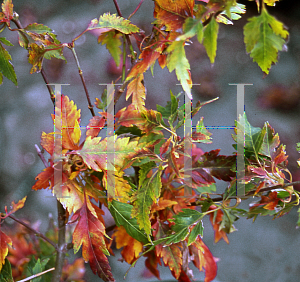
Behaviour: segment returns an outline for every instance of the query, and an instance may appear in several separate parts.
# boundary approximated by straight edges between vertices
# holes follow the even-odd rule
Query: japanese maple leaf
[[[208,248],[204,243],[200,237],[201,236],[198,236],[195,242],[192,243],[189,247],[190,254],[191,254],[193,258],[192,260],[195,266],[202,272],[204,267],[205,271],[205,278],[204,282],[208,282],[213,281],[217,274],[217,265],[216,263],[217,259],[215,259]]]
[[[100,219],[93,214],[86,204],[85,204],[73,215],[71,220],[78,220],[78,224],[75,228],[73,235],[74,253],[78,252],[82,245],[82,256],[85,261],[89,261],[92,270],[95,275],[97,273],[100,278],[107,282],[110,281],[115,281],[111,272],[111,269],[106,255],[109,255],[104,238],[106,235],[105,231],[105,227]]]
[[[9,26],[10,21],[13,17],[13,7],[12,0],[4,0],[2,4],[2,12],[0,12],[0,22],[6,22]]]

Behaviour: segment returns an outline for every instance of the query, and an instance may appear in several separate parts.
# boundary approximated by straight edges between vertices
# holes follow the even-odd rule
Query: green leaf
[[[193,141],[210,144],[212,143],[211,138],[212,133],[209,132],[204,125],[203,121],[203,117],[201,117],[200,122],[199,120],[196,126],[196,130],[195,139],[194,137],[194,133],[193,136]]]
[[[197,211],[198,210],[188,209],[182,209],[182,212],[179,213],[175,215],[173,219],[170,219],[170,221],[175,223],[175,225],[172,225],[172,229],[175,233],[171,235],[169,239],[165,242],[165,245],[169,245],[172,244],[177,243],[184,240],[188,235],[190,233],[190,229],[189,229],[192,225],[200,223],[201,227],[199,226],[197,227],[195,225],[194,229],[196,228],[196,229],[193,233],[191,238],[189,238],[189,243],[191,244],[196,238],[199,234],[203,234],[203,227],[201,219],[203,218],[203,214]]]
[[[45,266],[46,266],[50,259],[51,258],[47,258],[40,260],[40,258],[39,257],[36,261],[34,257],[33,257],[28,264],[27,269],[27,275],[30,276],[41,273],[42,272],[45,270]],[[40,282],[43,277],[41,276],[38,277],[34,278],[33,277],[32,282]]]
[[[206,51],[211,63],[213,64],[215,60],[217,48],[217,40],[219,28],[219,26],[214,17],[213,17],[207,26],[205,27],[204,32],[204,37],[203,44],[206,50]]]
[[[6,258],[5,257],[5,262],[3,266],[2,267],[0,274],[0,281],[3,282],[14,282],[12,275],[11,265],[8,259]]]
[[[204,229],[202,220],[200,221],[195,225],[190,234],[188,240],[188,246],[192,244],[196,239],[199,234],[202,238],[203,237],[203,233]]]
[[[149,241],[151,241],[150,237],[151,229],[151,225],[149,217],[151,207],[154,201],[155,201],[159,198],[162,185],[161,180],[161,171],[159,170],[154,171],[150,177],[147,177],[148,173],[156,166],[155,162],[150,162],[145,164],[140,167],[139,176],[139,187],[133,196],[134,204],[133,202],[134,207],[131,215],[136,218],[140,228],[145,230]]]
[[[133,206],[125,203],[119,202],[113,199],[111,205],[110,203],[109,209],[114,219],[117,226],[123,226],[128,234],[135,239],[145,244],[149,242],[146,235],[145,234],[144,230],[140,229],[136,218],[131,218],[131,215]]]
[[[190,73],[190,65],[186,57],[185,51],[184,48],[185,41],[174,41],[167,49],[167,53],[169,53],[168,57],[167,58],[167,66],[169,70],[169,72],[172,72],[175,68],[176,75],[182,86],[184,91],[186,92],[190,99],[192,99],[191,90],[191,85],[192,83]]]
[[[254,62],[257,62],[262,71],[268,74],[270,69],[271,65],[277,63],[278,51],[282,51],[284,44],[285,44],[289,34],[287,30],[285,30],[283,24],[275,19],[274,17],[268,14],[265,8],[263,8],[260,16],[248,19],[249,22],[244,26],[244,41],[246,45],[246,49],[247,53],[250,53],[250,57],[252,57]]]
[[[122,52],[120,48],[120,47],[122,44],[120,39],[121,35],[122,34],[116,34],[116,32],[115,30],[111,30],[102,34],[98,37],[98,43],[106,44],[106,47],[112,56],[115,62],[117,67],[119,66],[120,62],[120,57]]]
[[[6,77],[13,82],[16,86],[18,85],[17,80],[16,74],[15,73],[14,68],[11,62],[10,62],[12,59],[10,55],[7,50],[3,47],[1,43],[0,44],[0,72]]]
[[[176,41],[179,41],[186,40],[195,36],[196,35],[199,42],[200,43],[202,43],[203,35],[203,26],[201,22],[201,20],[192,18],[193,17],[187,17],[183,26],[183,34],[176,38]]]
[[[4,37],[0,37],[0,41],[4,44],[8,46],[15,46],[13,44]]]
[[[197,187],[197,191],[200,193],[211,193],[216,192],[216,186],[213,182],[213,184],[201,186]]]
[[[102,29],[103,29],[103,32],[107,31],[112,30],[112,29],[117,30],[124,34],[128,34],[135,33],[139,32],[139,28],[136,26],[130,23],[130,21],[125,19],[121,17],[116,16],[116,14],[115,14],[106,13],[101,16],[100,15],[99,21],[96,19],[92,20],[87,29],[87,30]]]
[[[253,155],[257,156],[261,149],[264,141],[267,130],[265,127],[262,129],[258,127],[254,127],[248,122],[245,112],[244,115],[239,117],[239,121],[237,122],[236,123],[236,127],[235,131],[237,135],[239,131],[240,132],[244,132],[245,152],[244,154],[246,158],[250,158]],[[238,137],[234,136],[233,136],[236,142],[237,138]],[[264,152],[266,149],[266,143],[264,146]]]

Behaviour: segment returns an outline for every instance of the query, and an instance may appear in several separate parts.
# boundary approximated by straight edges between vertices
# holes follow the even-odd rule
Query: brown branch
[[[49,84],[50,84],[48,80],[45,72],[42,66],[41,70],[41,74],[43,78],[49,92],[50,96],[51,99],[53,104],[55,104],[55,96],[53,91]]]
[[[268,192],[269,191],[275,189],[282,188],[282,189],[289,186],[300,184],[300,181],[297,181],[289,183],[282,184],[284,185],[278,184],[279,185],[270,186],[263,188],[260,189],[258,193]],[[250,191],[250,192],[243,196],[234,196],[226,198],[228,199],[236,199],[237,197],[240,198],[248,198],[252,197],[255,193],[255,191]],[[222,201],[223,199],[223,197],[219,197],[217,198],[212,198],[211,200],[214,202]],[[197,206],[200,204],[196,203],[191,203],[192,206]]]
[[[37,144],[35,144],[35,147],[37,151],[38,155],[42,161],[45,167],[48,167],[48,164],[44,156],[39,148]]]
[[[21,220],[18,219],[12,215],[7,216],[12,219],[25,227],[32,232],[37,236],[41,238],[50,244],[56,249],[54,250],[57,250],[57,246],[52,240],[48,238],[44,235],[41,233],[37,231],[27,224]]]

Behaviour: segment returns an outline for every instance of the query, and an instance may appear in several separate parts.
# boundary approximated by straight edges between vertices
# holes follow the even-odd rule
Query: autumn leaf
[[[210,144],[211,142],[212,144],[211,137],[209,137],[213,134],[209,132],[205,127],[203,121],[203,117],[201,117],[200,122],[199,120],[196,126],[196,132],[194,132],[192,133],[192,137],[193,141]]]
[[[143,74],[141,74],[136,77],[128,84],[127,89],[126,95],[126,99],[127,101],[131,95],[132,97],[132,103],[135,107],[137,110],[141,112],[145,110],[145,106],[144,108],[145,103],[144,101],[146,97],[146,90],[144,84],[144,78]]]
[[[194,1],[190,0],[183,1],[179,0],[171,1],[173,0],[155,0],[155,8],[154,17],[157,18],[157,23],[161,25],[165,25],[167,31],[175,31],[181,28],[184,22],[187,17],[192,17],[193,15]]]
[[[171,72],[175,69],[176,74],[177,78],[180,82],[184,90],[187,94],[190,99],[192,100],[191,89],[192,84],[190,72],[190,65],[186,57],[185,51],[184,48],[185,41],[175,41],[171,43],[172,44],[168,47],[167,51],[169,54],[167,60],[167,66],[170,72]]]
[[[3,265],[4,265],[6,256],[8,255],[8,245],[12,245],[12,241],[11,238],[1,231],[1,221],[6,218],[10,215],[23,207],[26,200],[27,196],[21,200],[16,203],[13,200],[10,212],[8,212],[8,209],[6,205],[5,208],[5,213],[7,214],[1,214],[0,212],[0,273]]]
[[[130,21],[125,19],[121,17],[116,16],[116,14],[115,14],[106,13],[101,16],[100,16],[99,20],[95,19],[92,20],[87,29],[88,30],[93,30],[97,29],[106,32],[114,29],[120,31],[121,33],[128,34],[139,32],[139,28],[136,26],[130,23]]]
[[[250,57],[252,57],[254,62],[257,62],[259,66],[265,74],[268,74],[270,69],[271,65],[277,63],[278,51],[282,51],[285,44],[289,34],[280,21],[276,20],[273,16],[269,15],[263,5],[263,7],[260,16],[248,19],[249,22],[244,26],[244,41],[246,45],[246,49],[247,53],[250,53]]]
[[[143,249],[143,244],[129,235],[128,234],[123,226],[119,226],[116,231],[113,235],[116,239],[116,247],[119,249],[123,247],[124,247],[122,251],[121,252],[122,257],[124,258],[126,262],[130,264],[134,262],[139,256]]]
[[[187,17],[183,26],[183,34],[181,35],[176,38],[176,41],[186,40],[191,38],[197,35],[197,38],[200,44],[202,43],[203,37],[203,26],[201,20],[192,18],[193,17]]]
[[[106,247],[104,236],[106,236],[105,227],[99,219],[96,216],[95,217],[85,204],[73,216],[71,220],[79,220],[75,228],[73,235],[74,253],[78,252],[82,245],[82,256],[85,261],[89,261],[92,270],[95,275],[97,273],[100,278],[107,282],[110,281],[115,281],[111,272],[111,269],[106,255],[110,255]]]
[[[91,118],[87,127],[86,136],[91,136],[92,138],[97,137],[102,128],[106,125],[105,124],[106,121],[104,117],[94,116],[92,119]]]
[[[75,154],[82,157],[83,160],[89,168],[91,168],[96,171],[100,171],[107,170],[107,155],[114,155],[114,160],[113,165],[115,166],[122,167],[125,159],[130,157],[136,153],[136,152],[144,147],[143,144],[138,144],[138,141],[129,141],[129,137],[115,139],[115,135],[102,140],[101,137],[96,137],[92,139],[91,136],[87,136],[84,144],[81,150],[76,150],[69,153],[71,154]],[[109,151],[107,148],[107,142],[113,143],[114,145],[113,151]]]
[[[205,270],[205,278],[204,282],[208,282],[213,281],[217,274],[217,267],[216,260],[213,256],[208,248],[204,243],[200,237],[197,237],[196,241],[192,243],[189,247],[190,254],[191,254],[193,258],[192,260],[194,264],[199,270],[199,271],[203,271],[203,267]]]
[[[223,217],[223,211],[220,209],[219,209],[213,213],[210,213],[210,220],[214,230],[215,234],[215,243],[217,243],[222,237],[226,243],[229,244],[229,240],[228,239],[225,231],[220,228],[220,225],[222,221]],[[213,206],[210,206],[209,210],[213,210],[216,209],[216,206],[212,205]]]
[[[8,254],[8,245],[11,245],[12,247],[12,242],[11,238],[6,235],[6,234],[1,231],[1,224],[0,226],[0,273],[5,261],[5,259]]]
[[[6,22],[10,27],[10,21],[13,17],[13,7],[12,0],[4,0],[2,4],[2,12],[0,12],[0,22]]]

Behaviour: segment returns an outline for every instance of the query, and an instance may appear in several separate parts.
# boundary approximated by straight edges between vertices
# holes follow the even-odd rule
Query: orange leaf
[[[82,207],[73,215],[72,220],[80,219],[74,231],[73,235],[74,253],[78,252],[82,245],[82,256],[85,261],[89,261],[92,270],[95,275],[97,273],[100,278],[107,282],[110,281],[115,281],[111,272],[111,269],[106,255],[109,255],[104,238],[105,234],[105,227],[99,219],[93,215],[91,211],[87,208],[87,204]]]
[[[12,245],[12,241],[10,237],[9,237],[4,233],[1,230],[1,224],[0,227],[0,273],[3,265],[4,265],[6,256],[7,256],[8,252],[8,245]]]
[[[104,127],[105,123],[105,119],[104,117],[94,116],[92,119],[91,118],[87,127],[87,129],[86,136],[97,137],[102,128]]]
[[[31,188],[34,190],[46,189],[46,188],[50,187],[50,182],[53,183],[54,181],[54,171],[53,167],[47,167],[40,173],[36,176],[35,180],[37,180],[33,187]]]
[[[26,196],[21,200],[19,200],[17,204],[13,201],[11,204],[11,208],[12,208],[10,212],[8,214],[7,210],[7,206],[5,206],[6,215],[4,216],[0,216],[0,218],[5,218],[7,217],[18,210],[24,207],[24,206],[27,196]]]
[[[126,99],[127,101],[129,97],[132,96],[132,103],[135,107],[137,110],[141,112],[145,110],[145,106],[144,108],[145,103],[144,101],[146,97],[145,87],[143,82],[144,78],[143,74],[141,74],[136,77],[129,83],[127,87]]]
[[[190,254],[194,256],[193,262],[196,267],[202,272],[204,267],[205,271],[205,280],[203,281],[208,282],[213,281],[217,274],[217,266],[216,261],[217,261],[213,256],[208,248],[203,242],[200,237],[201,236],[198,236],[195,242],[194,242],[189,246]]]
[[[139,255],[143,248],[143,244],[130,236],[128,234],[123,226],[119,226],[113,236],[114,237],[116,237],[116,247],[119,249],[123,247],[125,248],[121,251],[121,253],[123,258],[124,258],[126,262],[130,264],[134,262],[134,261]]]
[[[157,256],[162,258],[165,265],[169,267],[171,271],[174,271],[174,276],[177,280],[179,277],[181,272],[182,258],[182,253],[180,249],[181,245],[181,243],[177,243],[169,246],[164,247],[160,244],[155,247],[157,255]]]
[[[219,230],[220,225],[222,221],[223,215],[223,211],[219,209],[215,218],[215,221],[213,221],[214,217],[214,213],[210,213],[210,220],[214,230],[215,234],[215,243],[217,243],[222,237],[226,243],[229,244],[229,240],[228,239],[225,231],[223,230]],[[211,206],[210,206],[209,210],[212,210],[216,208],[217,207],[213,205]]]
[[[164,210],[168,207],[170,207],[179,203],[176,201],[174,201],[162,198],[159,198],[159,199],[158,203],[153,203],[152,205],[151,212],[153,213],[160,210]]]

